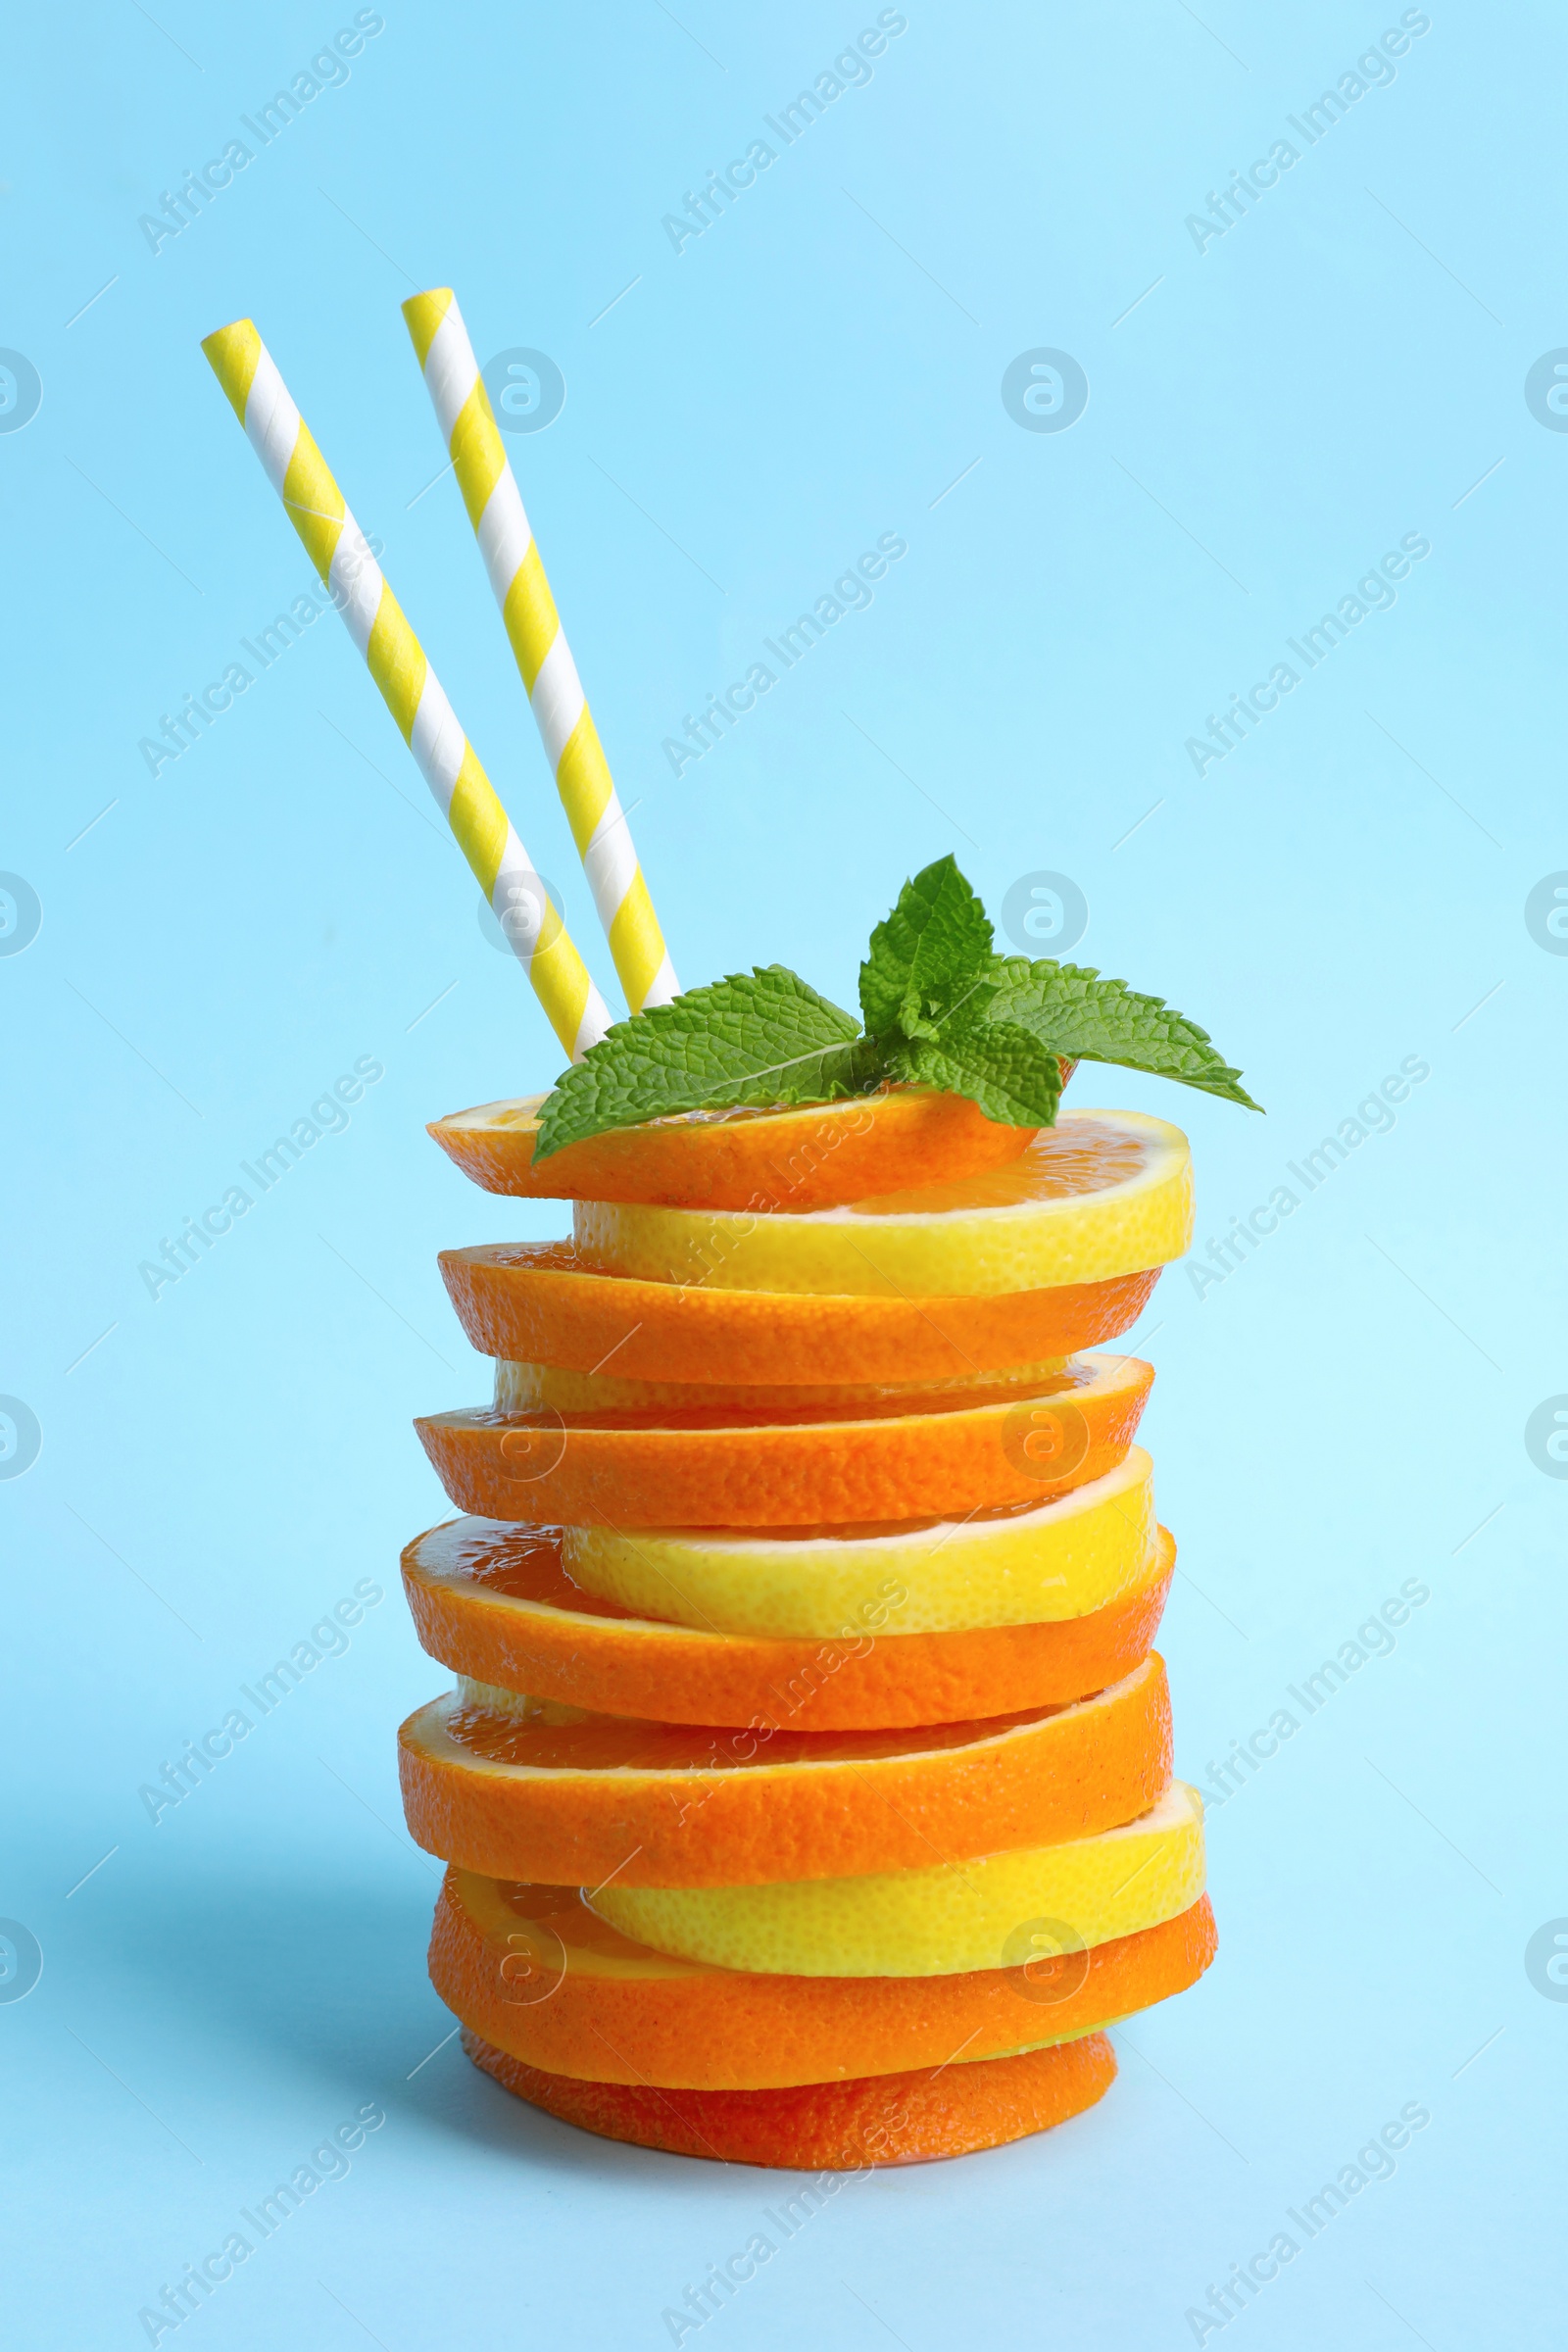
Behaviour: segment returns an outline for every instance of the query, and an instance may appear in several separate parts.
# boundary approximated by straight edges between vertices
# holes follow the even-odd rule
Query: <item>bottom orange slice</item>
[[[428,1964],[435,1990],[465,2025],[518,2063],[581,2080],[704,2090],[763,2090],[942,2066],[957,2052],[976,2061],[1072,2039],[1184,1990],[1208,1967],[1217,1941],[1206,1894],[1173,1919],[1082,1950],[1045,1922],[1023,1922],[1016,1939],[1018,1965],[922,1978],[805,1978],[723,1969],[660,1953],[618,1933],[586,1909],[576,1889],[508,1883],[454,1868],[447,1873],[436,1912]]]
[[[1110,2043],[1102,2033],[1019,2055],[891,2075],[768,2090],[705,2092],[588,2082],[536,2070],[466,2030],[462,2039],[469,2057],[510,2091],[562,2120],[608,2138],[674,2153],[781,2169],[842,2173],[961,2155],[1026,2137],[1080,2114],[1102,2097],[1118,2071]],[[804,2189],[783,2208],[796,2226],[845,2183]],[[786,2220],[777,2224],[781,2237],[794,2232]]]

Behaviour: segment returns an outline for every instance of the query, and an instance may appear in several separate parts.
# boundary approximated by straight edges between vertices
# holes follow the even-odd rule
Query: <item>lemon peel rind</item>
[[[930,1870],[870,1874],[864,1878],[778,1882],[759,1886],[683,1888],[603,1886],[589,1906],[623,1935],[678,1957],[760,1974],[912,1977],[951,1974],[1003,1966],[1009,1937],[1035,1920],[1066,1923],[1086,1948],[1161,1923],[1191,1906],[1205,1891],[1201,1801],[1196,1788],[1174,1780],[1155,1807],[1126,1826],[1061,1844],[957,1861]]]
[[[1112,1470],[1027,1512],[937,1522],[923,1528],[793,1537],[735,1531],[566,1527],[562,1561],[583,1591],[635,1612],[699,1630],[765,1639],[843,1640],[1070,1620],[1108,1605],[1150,1581],[1163,1548],[1154,1510],[1152,1458],[1135,1445]]]
[[[874,1216],[844,1206],[793,1215],[676,1209],[587,1200],[574,1203],[575,1247],[586,1266],[626,1277],[729,1290],[842,1296],[989,1296],[1097,1282],[1164,1265],[1190,1246],[1195,1205],[1190,1153],[1185,1135],[1166,1122],[1133,1112],[1079,1112],[1061,1121],[1098,1119],[1134,1133],[1144,1143],[1146,1161],[1136,1174],[1093,1191],[1017,1203],[897,1213],[881,1205]]]

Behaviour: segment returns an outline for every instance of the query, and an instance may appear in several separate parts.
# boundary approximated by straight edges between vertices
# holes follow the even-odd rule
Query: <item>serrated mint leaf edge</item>
[[[1131,1069],[1210,1094],[1266,1115],[1242,1085],[1242,1070],[1226,1062],[1207,1031],[1165,1000],[1141,991],[1114,977],[1107,979],[1096,968],[1018,956],[992,958],[998,981],[998,999],[1005,1001],[1011,993],[1006,975],[1009,967],[1116,989],[1149,1018],[1166,1017],[1188,1034],[1167,1041],[1172,1050],[1193,1053],[1202,1063],[1206,1048],[1207,1065],[1185,1071],[1155,1060],[1138,1037],[1128,1038],[1125,1051],[1111,1052],[1102,1045],[1079,1042],[1072,1032],[1073,1000],[1060,1001],[1060,1030],[1041,1033],[1041,1041],[1061,1057]],[[1001,1017],[1032,1028],[1029,1008],[1008,1004]],[[1097,1016],[1104,1029],[1115,1025],[1102,1007]]]

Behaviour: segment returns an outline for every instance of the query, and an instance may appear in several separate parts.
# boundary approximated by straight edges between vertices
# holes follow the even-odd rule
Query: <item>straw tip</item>
[[[232,321],[203,338],[201,348],[243,427],[251,386],[265,351],[253,320],[243,318]]]
[[[455,295],[450,287],[440,287],[425,290],[404,301],[401,307],[419,366],[423,368],[440,327],[449,315],[456,316]]]
[[[210,361],[226,348],[231,338],[237,335],[254,336],[257,331],[253,320],[247,317],[231,321],[202,338],[201,348]]]

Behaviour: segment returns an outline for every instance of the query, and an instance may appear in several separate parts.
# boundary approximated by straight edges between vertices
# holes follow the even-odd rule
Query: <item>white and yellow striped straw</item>
[[[666,1004],[678,993],[678,985],[605,757],[459,308],[451,290],[443,287],[405,300],[403,311],[502,616],[630,1008]]]
[[[611,1026],[611,1016],[406,618],[252,321],[243,318],[206,337],[201,346],[322,581],[328,589],[471,869],[484,890],[564,1049],[577,1061]]]

